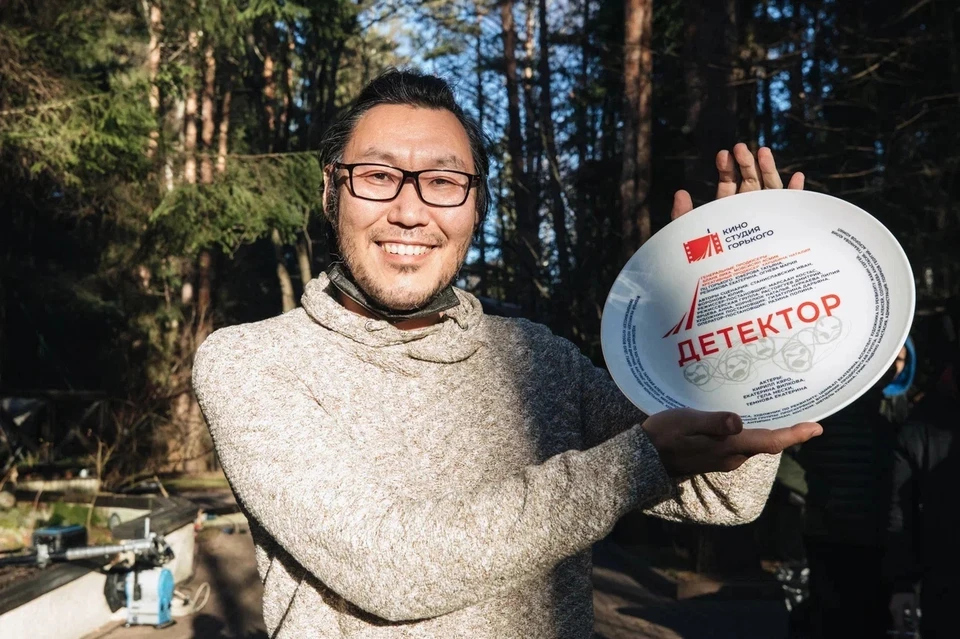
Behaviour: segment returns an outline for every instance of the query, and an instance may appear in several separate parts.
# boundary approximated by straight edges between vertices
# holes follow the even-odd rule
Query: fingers
[[[685,190],[679,190],[674,194],[673,205],[671,212],[671,220],[676,219],[692,210],[693,206],[692,199],[689,193]]]
[[[737,183],[736,166],[732,154],[726,150],[721,150],[716,157],[716,165],[718,172],[718,176],[717,199],[736,194],[737,190]]]
[[[755,158],[746,144],[740,142],[734,146],[732,153],[723,149],[716,155],[716,165],[718,173],[717,199],[735,194],[764,189],[783,189],[783,182],[776,165],[772,150],[768,147],[760,147]],[[787,185],[788,189],[800,190],[804,188],[805,176],[801,173],[793,173]],[[742,181],[738,189],[738,171]]]
[[[757,154],[757,160],[760,170],[763,187],[766,188],[778,189],[783,188],[783,183],[776,166],[772,151],[767,147],[761,147]]]
[[[742,181],[739,192],[746,192],[760,190],[764,186],[757,171],[757,167],[753,155],[745,143],[739,143],[734,146],[733,155],[740,169]]]
[[[797,172],[792,175],[787,187],[789,189],[801,190],[804,188],[805,178],[804,173]]]

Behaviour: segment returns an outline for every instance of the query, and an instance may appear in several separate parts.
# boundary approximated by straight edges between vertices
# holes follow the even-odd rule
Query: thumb
[[[690,436],[700,435],[714,437],[724,437],[740,433],[743,428],[743,422],[737,414],[729,412],[708,412],[688,409],[688,414],[684,416],[684,434]]]
[[[685,190],[680,189],[675,193],[671,213],[671,220],[676,219],[692,210],[693,206],[692,199],[689,193]]]
[[[750,456],[761,453],[776,454],[797,444],[801,444],[822,433],[822,428],[818,423],[807,422],[788,427],[771,430],[767,429],[750,429],[737,438],[737,450],[743,454]]]

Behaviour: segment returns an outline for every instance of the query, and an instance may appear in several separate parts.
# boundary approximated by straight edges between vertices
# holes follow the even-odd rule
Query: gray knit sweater
[[[457,290],[461,303],[438,325],[407,332],[348,312],[336,301],[324,274],[307,285],[302,308],[262,322],[221,329],[206,340],[195,358],[194,384],[226,476],[250,521],[264,593],[264,617],[271,636],[286,638],[586,638],[592,636],[593,618],[589,550],[627,511],[644,507],[663,517],[730,524],[753,519],[761,510],[776,471],[777,456],[755,457],[736,472],[695,477],[678,485],[667,477],[657,453],[638,425],[644,416],[571,344],[532,322],[485,316],[474,296]]]

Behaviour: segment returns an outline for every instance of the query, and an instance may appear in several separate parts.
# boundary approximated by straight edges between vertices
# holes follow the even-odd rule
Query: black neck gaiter
[[[336,289],[375,315],[389,322],[395,322],[423,318],[449,309],[459,305],[459,300],[453,290],[453,286],[448,286],[442,290],[424,306],[419,308],[405,311],[390,309],[384,307],[368,297],[354,280],[352,275],[342,262],[334,262],[326,271],[330,281]]]

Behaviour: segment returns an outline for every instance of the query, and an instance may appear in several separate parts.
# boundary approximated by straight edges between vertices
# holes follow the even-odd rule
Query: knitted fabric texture
[[[477,298],[457,289],[461,303],[436,325],[408,332],[349,312],[339,304],[324,274],[307,285],[301,308],[268,320],[218,330],[204,342],[195,359],[194,385],[224,471],[250,524],[264,593],[264,618],[271,637],[536,639],[589,638],[593,631],[590,549],[627,512],[641,507],[668,519],[733,524],[754,519],[762,509],[776,471],[778,456],[756,456],[734,472],[693,477],[678,484],[670,480],[639,423],[645,418],[575,346],[530,321],[484,316]]]

